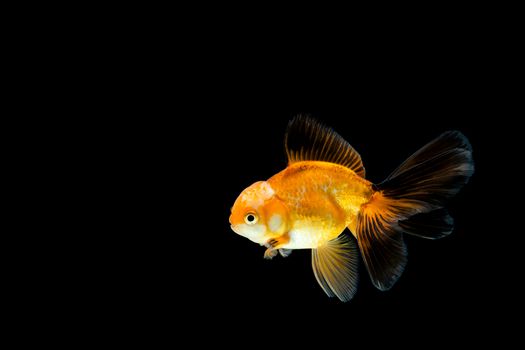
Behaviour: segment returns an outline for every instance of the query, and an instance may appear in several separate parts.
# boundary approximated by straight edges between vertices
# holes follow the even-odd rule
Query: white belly
[[[289,231],[290,241],[283,248],[292,249],[307,249],[316,248],[320,242],[320,238],[318,232],[317,234],[308,229],[293,229]]]
[[[322,245],[326,242],[331,239],[328,235],[318,228],[312,227],[304,226],[299,228],[295,228],[289,231],[290,241],[282,248],[293,249],[311,249],[316,248]]]

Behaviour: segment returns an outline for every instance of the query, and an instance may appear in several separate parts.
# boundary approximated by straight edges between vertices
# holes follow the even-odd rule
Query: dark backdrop
[[[347,330],[366,338],[418,333],[431,342],[440,334],[468,336],[495,320],[489,317],[500,301],[496,291],[500,289],[487,197],[495,159],[493,119],[504,122],[500,100],[491,77],[471,55],[453,58],[382,64],[381,59],[364,58],[359,62],[338,62],[334,67],[326,59],[316,68],[296,57],[286,58],[278,70],[264,64],[264,56],[256,66],[240,60],[196,58],[188,68],[179,62],[176,69],[166,69],[170,62],[162,62],[158,71],[152,63],[149,75],[130,82],[130,93],[119,94],[119,102],[127,113],[114,127],[119,136],[116,154],[112,155],[112,164],[123,170],[111,185],[119,188],[117,212],[122,215],[112,228],[107,256],[111,263],[103,266],[102,287],[96,291],[114,318],[139,327],[150,327],[163,336],[172,329],[227,329],[219,333],[226,339],[240,332],[263,339],[292,332],[303,338],[314,332],[326,333],[335,330]],[[271,261],[263,260],[263,248],[232,232],[228,222],[231,206],[241,191],[255,181],[264,180],[286,167],[283,138],[287,122],[299,113],[310,115],[335,129],[361,154],[369,180],[379,183],[411,154],[446,130],[460,130],[472,142],[476,171],[469,184],[450,202],[449,209],[455,220],[455,231],[448,237],[434,242],[407,236],[408,264],[401,278],[389,292],[374,289],[362,264],[358,293],[348,304],[328,298],[318,285],[311,269],[310,250],[295,251],[286,259],[279,256]]]
[[[491,307],[493,285],[486,277],[497,274],[489,258],[491,231],[486,228],[483,185],[492,149],[486,142],[487,130],[482,120],[492,114],[493,108],[487,95],[471,85],[465,87],[430,75],[427,82],[417,81],[411,86],[390,84],[381,88],[327,86],[327,82],[303,80],[267,81],[263,88],[257,86],[257,80],[225,86],[213,85],[204,93],[182,103],[174,102],[151,108],[153,116],[133,119],[137,162],[132,168],[141,183],[138,195],[129,199],[135,204],[130,230],[124,236],[126,259],[113,282],[125,291],[116,297],[117,302],[132,303],[134,308],[125,311],[148,318],[161,319],[184,315],[186,322],[222,322],[224,314],[240,319],[236,327],[250,329],[254,320],[312,322],[321,319],[321,327],[329,327],[343,319],[347,328],[372,323],[391,329],[403,328],[402,323],[423,331],[435,329],[445,320],[457,332],[463,323],[479,322]],[[472,142],[476,171],[470,182],[451,202],[449,208],[456,224],[453,234],[436,242],[406,236],[409,255],[407,268],[392,290],[385,292],[375,290],[362,264],[359,288],[353,300],[347,303],[328,298],[318,285],[312,272],[309,250],[294,251],[288,258],[263,259],[263,248],[231,232],[228,221],[231,206],[240,192],[255,181],[265,180],[286,166],[283,144],[284,131],[289,120],[299,113],[306,113],[331,126],[350,142],[361,155],[370,181],[380,182],[407,157],[446,130],[458,129]]]

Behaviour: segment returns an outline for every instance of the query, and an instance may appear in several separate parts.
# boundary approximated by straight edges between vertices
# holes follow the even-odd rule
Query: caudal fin
[[[391,288],[403,272],[407,259],[406,249],[402,234],[406,233],[430,239],[440,238],[452,232],[453,220],[443,208],[447,200],[456,194],[468,181],[474,170],[471,146],[466,137],[458,131],[447,131],[412,155],[382,183],[376,186],[377,190],[368,203],[363,205],[358,216],[356,232],[361,253],[373,283],[379,290],[387,290]]]

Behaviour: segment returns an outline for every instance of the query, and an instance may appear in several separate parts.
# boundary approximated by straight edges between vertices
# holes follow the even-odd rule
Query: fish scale
[[[319,244],[336,237],[341,233],[336,230],[349,226],[355,227],[358,212],[362,204],[368,202],[373,192],[371,182],[361,178],[350,169],[333,163],[313,161],[295,163],[271,178],[267,181],[278,195],[288,206],[291,210],[291,215],[302,218],[315,217],[319,215],[319,206],[325,201],[334,203],[339,210],[330,217],[326,217],[324,221],[334,221],[323,223],[331,229],[324,240],[319,240]],[[320,198],[320,203],[312,200],[313,197]],[[310,225],[311,229],[317,225]],[[305,230],[310,234],[311,230]],[[298,191],[302,195],[297,195]]]
[[[453,221],[443,205],[466,184],[474,171],[471,146],[465,136],[457,131],[447,131],[411,156],[380,184],[373,184],[365,178],[365,170],[360,157],[353,147],[334,131],[307,117],[297,117],[290,122],[285,137],[285,147],[288,163],[287,168],[265,181],[258,181],[243,191],[234,204],[230,218],[232,231],[266,247],[264,258],[273,258],[279,253],[284,257],[288,257],[293,249],[311,249],[313,271],[318,282],[328,296],[348,302],[357,291],[359,255],[364,262],[373,284],[380,290],[389,290],[403,273],[407,260],[407,251],[403,237],[404,233],[434,240],[452,233]],[[343,233],[346,227],[351,231],[355,239]]]

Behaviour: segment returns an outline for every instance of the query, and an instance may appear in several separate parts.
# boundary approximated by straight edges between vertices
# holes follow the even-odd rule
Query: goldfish
[[[436,239],[448,236],[453,230],[453,220],[444,206],[468,181],[474,172],[472,148],[467,138],[459,131],[445,132],[413,154],[382,182],[376,185],[367,179],[360,154],[335,131],[310,117],[300,116],[289,121],[284,140],[288,164],[286,168],[265,181],[257,181],[242,191],[234,203],[229,220],[232,230],[237,234],[265,247],[264,257],[270,259],[279,254],[286,258],[295,249],[311,249],[312,268],[317,281],[328,297],[336,297],[344,302],[351,300],[357,291],[358,267],[361,258],[375,287],[382,291],[390,290],[400,277],[407,263],[407,249],[403,239],[405,234],[428,239]]]

